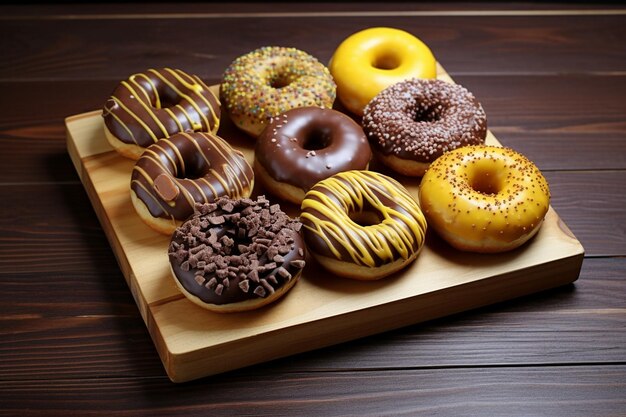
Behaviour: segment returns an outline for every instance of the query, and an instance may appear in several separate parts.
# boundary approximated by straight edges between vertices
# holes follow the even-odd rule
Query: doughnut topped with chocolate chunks
[[[293,219],[281,210],[278,204],[272,205],[263,195],[254,200],[247,198],[242,199],[220,198],[213,203],[196,205],[194,215],[177,228],[172,237],[168,252],[171,267],[178,286],[187,297],[200,306],[215,311],[239,311],[252,309],[268,303],[279,297],[294,285],[305,265],[305,246],[300,233],[301,225],[299,219]]]

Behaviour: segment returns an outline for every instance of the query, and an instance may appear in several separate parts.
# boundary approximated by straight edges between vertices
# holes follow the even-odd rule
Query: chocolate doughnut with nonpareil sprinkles
[[[171,269],[180,290],[189,300],[206,309],[217,312],[235,312],[255,309],[275,301],[295,285],[305,265],[305,245],[300,233],[302,225],[298,219],[291,218],[281,210],[278,204],[271,205],[264,196],[259,196],[256,200],[220,198],[213,203],[198,204],[193,216],[176,229],[171,239],[168,252]]]
[[[411,79],[391,86],[381,92],[366,106],[362,124],[374,152],[384,164],[403,175],[422,176],[431,162],[448,151],[467,145],[484,144],[487,133],[487,124],[485,112],[473,94],[461,86],[434,79]]]

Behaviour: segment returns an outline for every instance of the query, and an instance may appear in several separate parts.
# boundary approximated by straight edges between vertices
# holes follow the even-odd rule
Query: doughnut
[[[430,163],[447,151],[466,145],[484,144],[487,132],[486,115],[481,105],[471,93],[461,86],[434,79],[430,80],[410,79],[391,86],[379,93],[366,107],[362,123],[374,153],[381,162],[400,174],[411,176],[422,176]]]
[[[220,90],[220,95],[225,108],[234,124],[255,138],[261,133],[271,118],[293,108],[311,106],[331,108],[336,96],[336,86],[327,68],[314,57],[296,48],[266,46],[236,58],[224,72]]]
[[[150,69],[145,72],[134,74],[119,84],[105,104],[103,110],[105,136],[109,142],[121,155],[136,160],[146,148],[161,138],[165,138],[180,132],[191,131],[216,132],[219,126],[220,116],[220,103],[218,98],[200,78],[194,75],[190,75],[178,69],[162,68],[164,69]]]
[[[537,233],[549,208],[550,193],[547,181],[536,166],[523,155],[509,148],[482,145],[464,147],[448,152],[433,162],[422,179],[419,190],[419,200],[429,225],[446,241],[456,248],[467,251],[493,253],[511,250],[523,244]]]
[[[308,250],[323,267],[339,276],[361,280],[374,280],[382,278],[405,267],[415,259],[423,246],[427,226],[426,221],[417,203],[404,187],[394,179],[376,172],[355,170],[340,173],[321,181],[308,191],[301,205],[301,219],[303,226],[304,237]]]
[[[411,34],[402,30],[383,27],[376,27],[363,30],[353,34],[344,40],[336,49],[329,64],[329,69],[337,85],[337,94],[340,102],[351,112],[359,116],[363,115],[363,110],[367,103],[383,89],[398,82],[411,78],[436,78],[436,61],[430,49],[420,40]]]
[[[177,133],[168,138],[161,139],[148,147],[134,165],[131,176],[131,201],[142,220],[155,230],[170,235],[179,224],[193,214],[195,203],[209,203],[222,196],[229,196],[234,198],[249,197],[253,189],[254,179],[253,171],[241,152],[234,149],[222,139],[214,134],[201,132]]]
[[[348,170],[367,170],[372,155],[369,144],[361,127],[351,118],[335,110],[316,107],[304,107],[290,110],[272,119],[256,143],[254,168],[256,176],[269,192],[293,203],[300,204],[305,194],[314,184],[336,173]]]
[[[245,311],[258,308],[277,300],[296,284],[305,265],[305,246],[300,232],[302,224],[284,213],[277,204],[272,205],[261,195],[256,200],[221,197],[211,203],[198,204],[192,217],[186,221],[173,233],[168,250],[171,271],[180,290],[189,300],[206,309],[221,313]]]

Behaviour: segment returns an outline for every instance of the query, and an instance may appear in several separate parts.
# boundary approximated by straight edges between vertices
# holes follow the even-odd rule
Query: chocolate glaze
[[[178,132],[191,131],[215,132],[219,126],[220,110],[219,99],[199,77],[190,75],[180,70],[165,68],[163,69],[151,69],[145,72],[131,75],[127,80],[121,82],[104,105],[103,116],[105,125],[114,136],[124,143],[147,147],[161,138],[170,136]]]
[[[269,124],[257,140],[255,154],[257,160],[276,181],[293,185],[306,191],[319,181],[339,172],[355,169],[367,169],[372,155],[366,136],[360,126],[349,117],[335,110],[316,107],[304,107],[290,110],[272,119]]]
[[[221,138],[210,133],[181,133],[160,140],[146,149],[134,166],[131,176],[131,188],[139,199],[144,202],[153,217],[172,218],[183,221],[193,214],[195,203],[211,202],[222,196],[229,196],[235,198],[247,197],[252,193],[254,175],[252,169],[240,151],[234,149]]]
[[[363,127],[374,150],[385,155],[394,155],[402,159],[428,163],[433,161],[447,151],[466,145],[484,143],[487,131],[486,115],[481,105],[471,93],[461,86],[434,79],[411,79],[392,85],[381,92],[364,108]]]
[[[198,205],[195,214],[176,230],[172,237],[168,252],[171,266],[176,278],[186,290],[206,303],[220,305],[267,297],[297,276],[305,265],[305,248],[300,232],[301,223],[296,219],[291,219],[276,205],[271,206],[262,195],[255,201],[248,199],[233,200],[228,198],[220,198],[213,204]]]

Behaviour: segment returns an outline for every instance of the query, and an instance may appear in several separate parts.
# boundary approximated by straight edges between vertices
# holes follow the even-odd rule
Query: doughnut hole
[[[505,184],[504,177],[504,164],[500,161],[488,159],[476,161],[476,165],[468,179],[469,186],[475,191],[484,195],[494,195],[498,194],[502,191]]]
[[[438,109],[434,106],[429,106],[423,109],[418,105],[413,116],[413,121],[417,122],[421,122],[432,123],[439,121],[441,118],[442,109]]]
[[[323,149],[329,146],[332,141],[332,137],[330,131],[327,129],[323,129],[317,128],[312,130],[306,134],[302,143],[302,148],[309,151],[314,150],[318,150]]]
[[[184,155],[189,155],[184,158],[183,164],[177,163],[176,169],[172,172],[176,173],[175,177],[179,179],[195,180],[203,177],[207,175],[211,167],[205,158],[198,152],[189,153],[185,154],[181,152]]]
[[[270,78],[269,83],[270,87],[276,89],[280,89],[286,87],[290,85],[292,81],[289,77],[277,75],[277,76]]]
[[[177,92],[168,85],[164,83],[156,83],[155,88],[151,89],[150,93],[151,105],[158,109],[173,107],[180,103],[181,97]]]
[[[155,103],[154,107],[159,108],[168,108],[173,107],[180,103],[180,99],[179,95],[174,92],[169,88],[160,91],[159,96],[160,99],[158,103]]]
[[[297,80],[301,76],[293,71],[288,65],[284,65],[284,66],[268,72],[267,75],[267,84],[272,88],[277,89],[281,89],[287,87]]]
[[[351,220],[358,225],[364,227],[376,225],[382,223],[384,219],[381,212],[372,206],[368,203],[366,201],[364,205],[360,210],[356,210],[358,207],[354,207],[346,213]]]
[[[149,99],[147,103],[154,108],[159,109],[173,107],[180,103],[181,99],[180,95],[168,85],[162,82],[149,83],[144,77],[135,78],[130,77],[132,81],[139,83],[142,87],[145,94],[138,94],[138,99],[146,102],[145,98]]]
[[[387,51],[383,53],[375,56],[371,64],[374,68],[382,70],[393,70],[399,67],[401,63],[400,57],[392,52]]]

